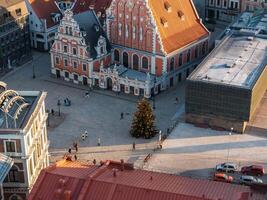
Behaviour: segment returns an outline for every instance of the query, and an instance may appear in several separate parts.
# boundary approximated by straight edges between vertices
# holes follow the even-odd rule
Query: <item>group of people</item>
[[[73,148],[74,148],[76,152],[75,151],[74,158],[76,162],[77,159],[77,155],[76,154],[78,151],[78,143],[77,142],[73,142]],[[69,147],[68,152],[70,154],[72,154],[72,147]]]
[[[81,134],[81,138],[83,142],[88,136],[88,132],[87,131],[83,131],[85,132]]]

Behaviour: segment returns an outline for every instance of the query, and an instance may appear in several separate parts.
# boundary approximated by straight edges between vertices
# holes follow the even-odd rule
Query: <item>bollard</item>
[[[101,144],[100,138],[98,138],[98,146],[102,145]]]

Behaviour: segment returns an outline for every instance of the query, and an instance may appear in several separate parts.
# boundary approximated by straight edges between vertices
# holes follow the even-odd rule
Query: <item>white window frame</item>
[[[4,149],[6,153],[17,153],[16,140],[8,139],[10,140],[4,140]],[[15,152],[7,152],[7,149],[6,142],[14,142],[15,150]]]

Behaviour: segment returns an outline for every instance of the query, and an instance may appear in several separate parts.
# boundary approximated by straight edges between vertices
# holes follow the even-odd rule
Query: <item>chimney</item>
[[[113,173],[113,177],[116,177],[117,175],[117,169],[114,168],[112,169]]]
[[[65,190],[64,193],[64,200],[71,200],[71,191],[69,190]]]
[[[124,171],[124,161],[125,160],[121,159],[121,171]]]
[[[58,181],[60,185],[60,188],[63,188],[66,184],[66,180],[62,179],[58,179],[60,180]]]
[[[54,194],[55,200],[59,200],[62,193],[62,189],[56,189],[54,192]]]

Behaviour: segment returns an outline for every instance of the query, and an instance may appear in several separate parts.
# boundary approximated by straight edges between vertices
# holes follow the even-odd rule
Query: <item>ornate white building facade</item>
[[[49,161],[48,152],[49,142],[47,138],[47,131],[46,126],[47,114],[45,108],[45,103],[46,93],[37,91],[15,91],[6,88],[6,85],[0,82],[0,105],[1,103],[0,112],[0,153],[10,157],[13,159],[14,163],[3,183],[3,187],[4,199],[10,200],[11,199],[26,200],[29,193],[41,170],[49,165]]]

